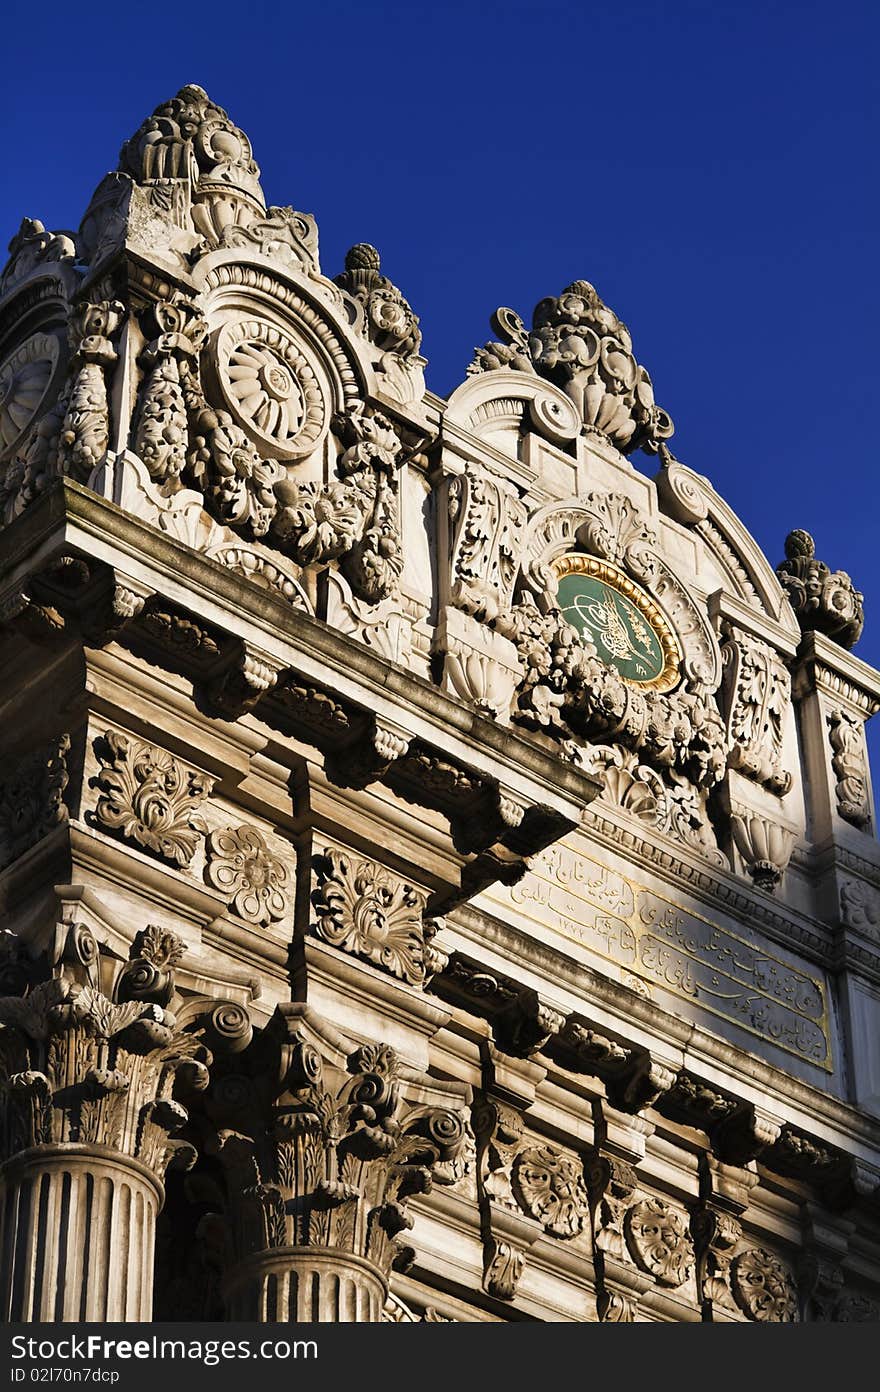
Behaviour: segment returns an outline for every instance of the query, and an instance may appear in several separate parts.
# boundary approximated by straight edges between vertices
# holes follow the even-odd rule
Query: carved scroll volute
[[[215,1127],[214,1147],[223,1165],[224,1184],[226,1292],[232,1314],[253,1311],[253,1318],[267,1319],[266,1282],[283,1281],[292,1300],[300,1277],[323,1283],[343,1273],[360,1288],[371,1311],[382,1293],[376,1312],[363,1317],[378,1320],[391,1268],[405,1267],[414,1255],[399,1238],[413,1224],[406,1208],[408,1198],[430,1188],[434,1169],[455,1159],[468,1141],[464,1121],[457,1108],[408,1101],[411,1075],[388,1045],[364,1045],[346,1054],[343,1039],[324,1027],[306,1006],[279,1007],[265,1031],[245,1047],[213,1089],[206,1105]]]
[[[835,708],[827,716],[828,735],[832,756],[832,769],[836,782],[835,791],[837,810],[840,817],[863,830],[869,830],[871,823],[870,785],[863,724],[858,717],[840,708]]]
[[[523,1214],[514,1192],[513,1171],[523,1141],[524,1127],[523,1117],[516,1108],[491,1096],[483,1095],[474,1102],[472,1122],[477,1145],[477,1186],[484,1260],[483,1289],[498,1300],[511,1301],[515,1299],[519,1282],[525,1269],[528,1249],[540,1231],[539,1223]]]
[[[106,370],[116,362],[117,354],[113,341],[125,317],[125,307],[120,301],[104,301],[97,303],[84,302],[71,313],[70,338],[73,353],[71,364],[72,379],[59,442],[60,471],[84,483],[105,456],[109,442],[110,425]]]

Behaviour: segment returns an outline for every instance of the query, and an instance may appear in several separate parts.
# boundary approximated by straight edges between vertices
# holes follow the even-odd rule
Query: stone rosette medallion
[[[311,453],[327,428],[327,410],[315,370],[304,353],[284,331],[261,319],[226,324],[217,334],[214,353],[219,386],[226,405],[237,422],[254,442],[272,456],[283,459],[299,459]]]

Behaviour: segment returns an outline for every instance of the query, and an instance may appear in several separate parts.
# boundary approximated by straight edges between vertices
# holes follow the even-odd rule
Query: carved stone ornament
[[[727,624],[722,650],[725,672],[725,700],[730,747],[729,766],[740,771],[780,796],[786,794],[792,786],[792,774],[782,767],[782,750],[785,725],[791,698],[791,678],[779,658],[767,645]]]
[[[71,745],[70,737],[65,734],[44,746],[15,760],[0,777],[0,871],[4,868],[69,818],[64,800],[64,792],[68,782],[67,758]]]
[[[263,926],[286,919],[292,911],[293,894],[292,875],[288,865],[271,852],[258,829],[244,825],[211,832],[207,837],[205,875],[209,884],[229,895],[231,906],[238,915],[249,922]]]
[[[641,447],[655,453],[675,429],[668,414],[656,405],[650,375],[633,357],[630,333],[587,281],[575,281],[558,296],[542,300],[534,310],[531,333],[512,309],[497,309],[491,325],[506,341],[479,348],[468,370],[472,373],[502,368],[536,372],[557,384],[573,401],[587,427],[603,435],[626,455]]]
[[[692,1227],[696,1245],[698,1289],[701,1300],[711,1302],[714,1308],[732,1309],[734,1304],[731,1286],[731,1265],[734,1252],[741,1239],[742,1229],[738,1219],[723,1211],[702,1206],[693,1216]]]
[[[841,882],[839,891],[841,920],[844,926],[861,932],[876,942],[880,942],[880,893],[873,887],[862,880],[846,879]]]
[[[678,771],[698,787],[709,788],[722,777],[726,767],[727,741],[718,707],[699,689],[684,685],[672,693],[631,688],[615,670],[602,661],[557,609],[542,614],[535,604],[522,603],[499,616],[494,627],[516,645],[524,672],[514,719],[527,726],[545,730],[562,738],[574,734],[585,740],[611,740],[639,751],[644,762]]]
[[[518,570],[527,517],[527,508],[510,482],[474,465],[467,473],[449,479],[446,497],[448,515],[453,537],[451,563],[451,603],[466,613],[484,622],[491,621],[510,604]]]
[[[465,1140],[462,1115],[451,1106],[429,1105],[409,1100],[405,1069],[392,1048],[384,1044],[362,1046],[340,1061],[310,1026],[308,1007],[287,1006],[278,1009],[256,1048],[242,1054],[241,1070],[221,1077],[207,1101],[215,1129],[214,1149],[220,1161],[221,1182],[217,1195],[224,1216],[218,1236],[227,1268],[246,1262],[239,1281],[248,1283],[260,1257],[284,1256],[278,1249],[321,1247],[362,1259],[387,1278],[392,1267],[404,1270],[415,1254],[398,1239],[413,1225],[405,1206],[411,1196],[431,1189],[434,1166],[456,1158]]]
[[[513,1190],[525,1211],[542,1223],[547,1231],[558,1237],[571,1239],[583,1230],[589,1213],[589,1202],[581,1163],[547,1145],[528,1147],[517,1154],[512,1171]]]
[[[677,1287],[683,1284],[693,1271],[695,1257],[685,1218],[663,1200],[651,1197],[638,1202],[627,1210],[624,1227],[628,1248],[636,1263],[663,1285]]]
[[[735,1257],[732,1264],[732,1290],[737,1304],[749,1318],[758,1322],[795,1322],[797,1315],[797,1302],[795,1288],[789,1271],[771,1252],[761,1248],[751,1248]]]
[[[819,631],[849,650],[859,639],[864,625],[863,595],[856,590],[850,577],[844,571],[832,572],[826,564],[816,559],[814,539],[804,530],[794,530],[785,540],[785,559],[777,568],[777,574],[803,632]]]
[[[423,986],[431,966],[422,916],[427,896],[376,863],[329,847],[315,863],[316,888],[313,898],[316,914],[312,930],[324,941],[360,956],[413,985]]]
[[[832,755],[832,767],[837,779],[836,797],[839,816],[859,827],[867,827],[871,819],[868,786],[868,777],[863,724],[858,718],[840,709],[831,711],[827,718]]]
[[[200,838],[208,830],[198,810],[212,789],[214,780],[183,765],[168,753],[151,745],[138,743],[110,729],[96,748],[101,767],[97,780],[100,795],[95,808],[95,820],[101,828],[116,832],[179,866],[188,865],[193,856]]]
[[[759,888],[771,893],[779,883],[788,865],[795,842],[795,832],[769,816],[763,816],[744,808],[732,808],[730,822],[734,843],[742,858],[747,872]]]
[[[380,274],[380,255],[374,246],[365,243],[352,246],[346,254],[344,272],[335,278],[335,283],[364,305],[365,329],[368,336],[379,348],[405,357],[418,354],[421,338],[418,319],[401,293],[388,279]]]
[[[375,604],[395,594],[403,567],[403,563],[396,470],[402,459],[402,444],[392,423],[383,415],[354,412],[334,418],[333,427],[345,448],[338,465],[341,477],[325,485],[312,481],[300,483],[288,478],[275,486],[277,507],[272,530],[290,556],[301,566],[324,564],[336,560],[356,595]]]
[[[58,337],[53,333],[39,332],[30,336],[11,353],[0,366],[0,459],[12,455],[58,385],[61,345]]]
[[[272,456],[291,460],[301,458],[311,453],[324,432],[327,421],[327,411],[320,385],[308,358],[285,332],[266,321],[253,319],[224,325],[217,336],[213,351],[222,396],[234,419],[255,443]]]
[[[616,1156],[596,1153],[588,1166],[587,1179],[593,1213],[593,1237],[597,1251],[619,1262],[625,1257],[627,1247],[624,1226],[625,1216],[634,1199],[638,1181],[635,1169],[632,1165]]]
[[[81,302],[71,313],[69,332],[73,356],[71,360],[72,375],[59,442],[59,464],[61,472],[85,484],[93,471],[102,461],[108,448],[110,423],[106,373],[117,357],[114,340],[125,317],[125,305],[115,301]]]
[[[9,244],[9,259],[0,276],[0,295],[4,295],[38,266],[54,264],[73,264],[76,259],[76,247],[73,233],[64,231],[48,231],[40,220],[24,217],[18,231]]]
[[[168,1138],[187,1122],[186,1109],[172,1096],[176,1076],[186,1076],[190,1087],[205,1088],[210,1055],[199,1038],[176,1031],[173,1017],[156,1001],[156,992],[143,983],[141,989],[114,1003],[91,985],[56,976],[31,987],[26,995],[0,998],[0,1157],[6,1159],[29,1147],[70,1142],[106,1146],[141,1162],[161,1178],[172,1158],[194,1159],[192,1147]],[[80,945],[79,961],[91,962],[98,954],[94,940]]]
[[[616,745],[592,745],[577,749],[577,764],[601,779],[603,790],[596,804],[586,811],[588,820],[598,815],[602,804],[615,807],[673,838],[684,842],[716,864],[727,866],[727,860],[716,844],[706,808],[706,797],[686,779],[667,769],[662,775],[648,765],[639,762],[639,755]]]

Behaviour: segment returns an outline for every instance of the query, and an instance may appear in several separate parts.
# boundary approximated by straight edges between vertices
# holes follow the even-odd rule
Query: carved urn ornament
[[[864,623],[863,596],[855,587],[849,575],[841,571],[834,572],[823,562],[817,559],[813,537],[804,530],[793,530],[787,537],[785,543],[785,559],[777,568],[777,573],[803,632],[817,631],[825,634],[845,648],[852,648],[861,635]]]

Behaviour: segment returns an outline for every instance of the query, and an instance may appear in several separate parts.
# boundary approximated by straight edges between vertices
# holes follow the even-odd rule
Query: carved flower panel
[[[317,914],[314,924],[314,932],[326,942],[366,959],[413,985],[423,985],[427,974],[425,932],[422,916],[426,895],[376,863],[335,849],[327,849],[315,862],[316,888],[312,898]]]
[[[249,320],[226,324],[216,336],[214,348],[216,368],[220,390],[235,420],[264,453],[282,459],[297,459],[310,454],[326,430],[328,423],[327,407],[315,370],[307,357],[286,333],[266,321]]]
[[[685,1218],[662,1199],[651,1197],[634,1204],[626,1213],[625,1234],[628,1248],[638,1266],[652,1276],[661,1284],[671,1287],[677,1287],[683,1284],[692,1273],[694,1262],[694,1253]]]
[[[581,1163],[549,1146],[533,1146],[520,1151],[513,1165],[512,1178],[515,1195],[525,1211],[542,1223],[547,1231],[561,1238],[572,1238],[583,1230],[589,1211],[589,1202]]]
[[[231,906],[238,915],[250,923],[263,926],[286,918],[292,910],[292,875],[289,866],[271,851],[260,832],[255,828],[244,825],[211,832],[207,839],[205,875],[208,882],[228,895]]]
[[[55,334],[37,333],[26,340],[0,365],[0,458],[12,453],[38,415],[53,386],[57,382],[61,344]]]
[[[764,1248],[753,1248],[739,1254],[732,1263],[732,1285],[734,1298],[748,1318],[758,1322],[795,1322],[797,1313],[796,1295],[790,1274],[781,1261]]]

